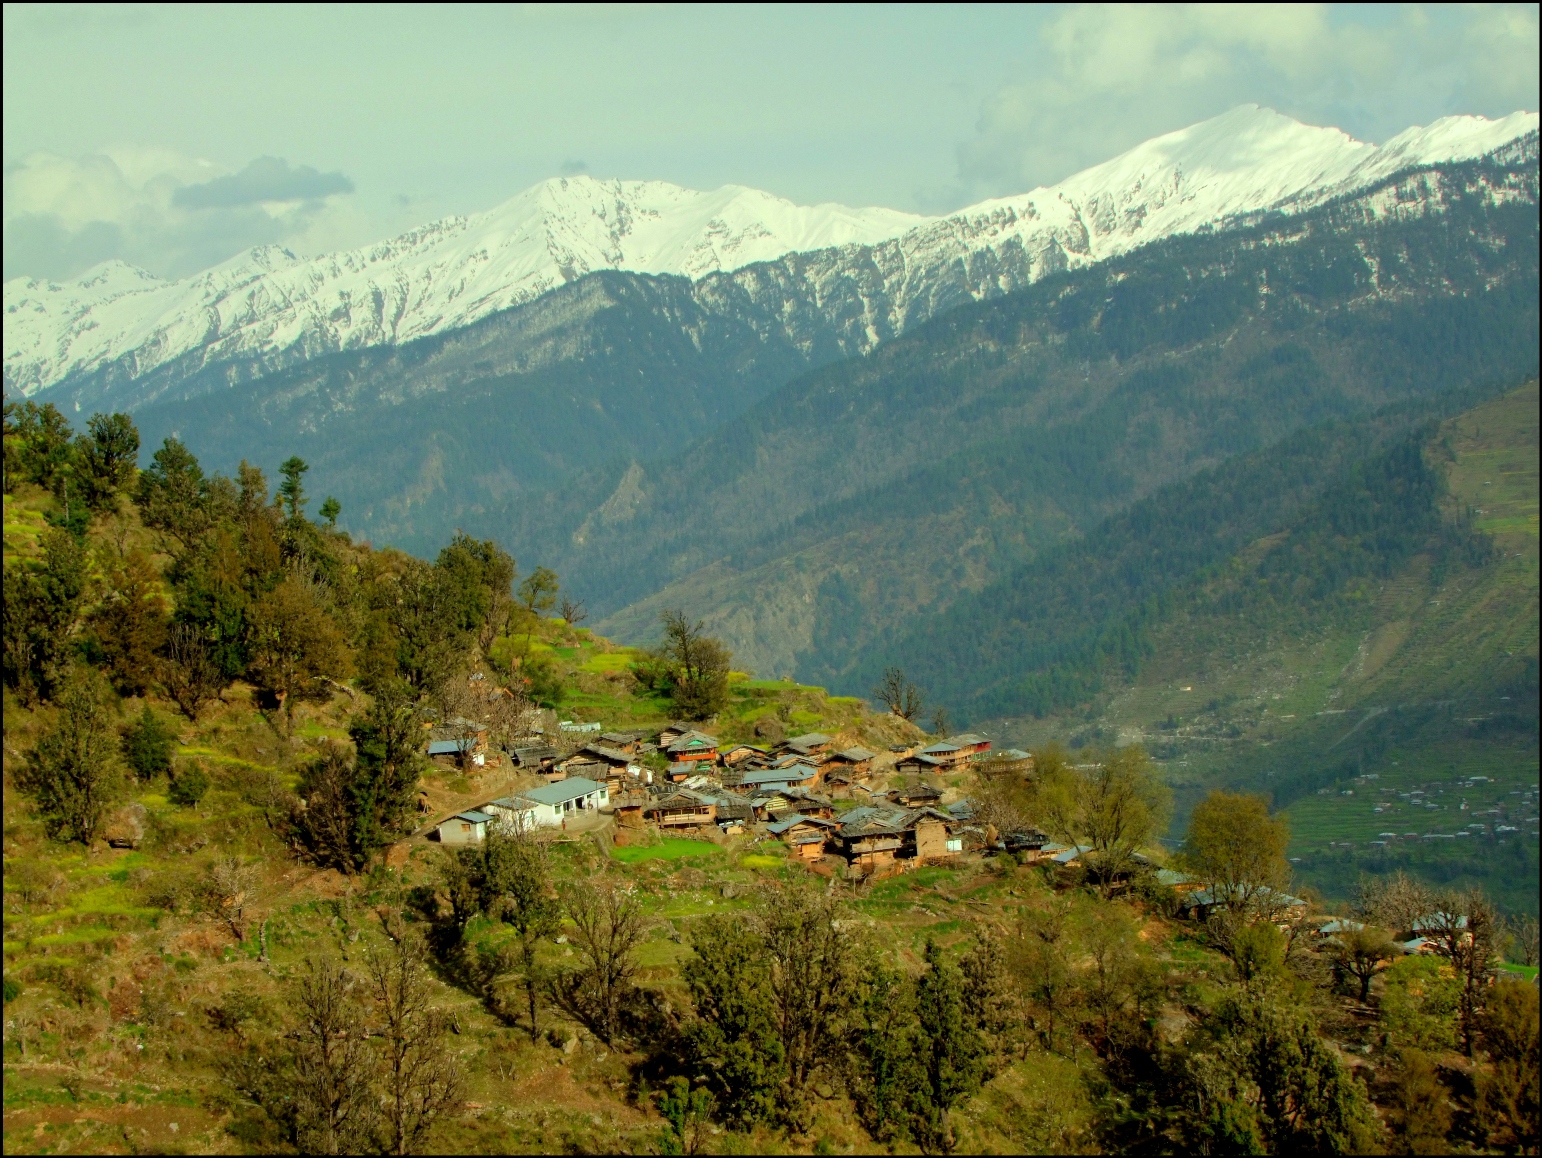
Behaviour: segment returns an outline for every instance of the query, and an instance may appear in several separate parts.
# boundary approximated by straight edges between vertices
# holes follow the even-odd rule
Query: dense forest
[[[1006,579],[907,631],[886,653],[864,658],[858,679],[896,663],[906,666],[940,698],[973,716],[1042,715],[1091,701],[1110,672],[1133,677],[1151,652],[1151,631],[1184,604],[1203,599],[1219,613],[1248,617],[1262,629],[1286,616],[1300,626],[1365,602],[1367,586],[1389,578],[1416,553],[1429,553],[1439,568],[1482,566],[1495,552],[1487,538],[1440,515],[1441,479],[1423,457],[1433,426],[1416,422],[1420,408],[1398,407],[1378,418],[1313,427],[1265,451],[1238,458],[1161,491],[1106,521],[1083,538],[1045,553]],[[1213,587],[1244,547],[1267,540],[1267,549],[1219,593]]]

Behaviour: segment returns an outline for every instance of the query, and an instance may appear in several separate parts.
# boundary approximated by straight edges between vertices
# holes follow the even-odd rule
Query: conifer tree
[[[923,955],[927,968],[916,983],[916,1004],[917,1016],[916,1053],[920,1076],[912,1116],[914,1133],[925,1151],[936,1153],[950,1153],[957,1142],[949,1117],[952,1110],[978,1089],[984,1073],[985,1049],[981,1036],[965,1013],[963,980],[958,968],[947,962],[935,941],[929,938]]]

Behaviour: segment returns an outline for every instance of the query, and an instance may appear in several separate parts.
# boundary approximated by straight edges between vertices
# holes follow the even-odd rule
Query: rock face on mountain
[[[110,263],[67,285],[18,278],[5,286],[4,382],[7,393],[46,393],[85,408],[133,409],[260,378],[329,354],[398,346],[461,329],[602,270],[690,278],[700,307],[774,330],[817,363],[819,345],[834,339],[840,354],[857,354],[960,301],[1011,292],[1050,273],[1090,264],[1172,235],[1228,227],[1270,211],[1297,212],[1370,186],[1401,170],[1482,156],[1537,131],[1537,115],[1518,113],[1499,121],[1457,116],[1406,132],[1378,147],[1250,105],[1154,140],[1053,186],[929,219],[885,209],[798,205],[736,185],[701,194],[665,182],[550,180],[481,215],[447,218],[368,248],[305,260],[276,245],[252,250],[195,277],[167,284],[120,263]]]

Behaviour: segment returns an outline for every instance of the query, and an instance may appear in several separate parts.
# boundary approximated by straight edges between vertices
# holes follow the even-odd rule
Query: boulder
[[[108,817],[103,829],[103,837],[111,847],[137,849],[143,841],[147,825],[147,811],[144,805],[135,802],[118,809]]]
[[[766,716],[755,722],[754,733],[756,737],[774,744],[779,743],[786,738],[785,728],[781,722],[774,717]]]

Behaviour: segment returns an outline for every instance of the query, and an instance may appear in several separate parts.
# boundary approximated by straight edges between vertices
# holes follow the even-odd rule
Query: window
[[[962,851],[962,842],[961,838],[947,839],[946,846],[948,852],[958,852]]]

